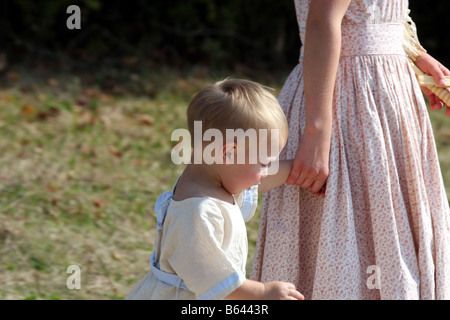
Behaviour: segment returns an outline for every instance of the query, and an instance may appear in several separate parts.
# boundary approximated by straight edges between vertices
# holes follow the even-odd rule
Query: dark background
[[[19,65],[43,68],[63,68],[66,72],[91,71],[93,67],[122,68],[132,71],[168,66],[182,70],[194,66],[203,66],[210,70],[219,69],[232,70],[236,68],[269,72],[292,69],[298,58],[300,44],[293,0],[230,0],[226,1],[208,0],[134,0],[124,1],[88,0],[75,1],[59,0],[0,0],[0,51],[3,61],[3,70]],[[417,24],[420,41],[430,53],[446,65],[450,67],[450,45],[449,24],[450,2],[446,0],[410,0],[411,15]],[[66,8],[72,4],[78,5],[81,10],[81,30],[69,30],[66,26],[67,15]]]

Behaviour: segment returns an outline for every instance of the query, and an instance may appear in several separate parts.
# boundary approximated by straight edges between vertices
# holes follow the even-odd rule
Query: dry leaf
[[[24,105],[21,110],[22,115],[26,115],[24,116],[30,115],[34,115],[36,112],[36,110],[34,106],[28,105]]]
[[[123,258],[119,253],[115,252],[111,252],[111,257],[116,260],[123,260]]]
[[[117,149],[116,147],[112,146],[110,146],[109,149],[109,151],[113,156],[121,158],[119,157],[122,157],[122,152]]]
[[[137,120],[142,123],[149,126],[152,126],[154,122],[154,119],[150,116],[146,114],[141,114],[136,116]]]
[[[101,201],[95,200],[93,201],[92,202],[92,203],[95,207],[100,208],[104,207],[103,206],[103,203]]]
[[[57,187],[51,184],[48,184],[47,186],[47,190],[51,192],[55,192],[59,189]]]

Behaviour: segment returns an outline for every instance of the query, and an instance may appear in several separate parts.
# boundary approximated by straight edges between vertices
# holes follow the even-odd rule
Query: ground
[[[144,74],[121,74],[121,82],[109,75],[76,75],[56,72],[41,74],[18,68],[5,71],[0,92],[0,281],[0,299],[123,299],[134,285],[149,269],[149,260],[153,247],[156,219],[153,213],[154,200],[162,192],[169,189],[184,167],[171,163],[170,152],[174,144],[171,140],[171,132],[178,128],[186,128],[185,113],[188,101],[198,90],[211,82],[223,78],[217,75],[210,77],[198,69],[181,76],[176,70],[161,70]],[[450,192],[450,118],[446,118],[443,110],[430,112],[437,142],[445,182]],[[249,275],[258,227],[258,215],[248,224],[249,254],[247,269]],[[73,274],[66,272],[72,264],[80,267],[80,289],[68,289],[67,280]],[[277,94],[285,76],[263,83],[274,88]]]

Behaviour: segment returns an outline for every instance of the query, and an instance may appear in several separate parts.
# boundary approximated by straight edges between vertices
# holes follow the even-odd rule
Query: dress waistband
[[[403,48],[404,28],[403,24],[378,24],[356,25],[347,25],[342,25],[342,37],[341,56],[369,55],[380,54],[395,54],[406,55]]]

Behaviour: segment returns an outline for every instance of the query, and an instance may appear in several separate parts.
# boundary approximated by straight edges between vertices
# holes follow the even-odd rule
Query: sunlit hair
[[[285,116],[275,96],[265,87],[258,83],[252,81],[239,79],[225,79],[201,90],[193,99],[189,105],[187,112],[188,126],[192,138],[194,135],[194,121],[202,121],[202,135],[207,129],[214,128],[220,130],[224,136],[227,129],[242,129],[245,131],[249,129],[255,129],[257,133],[262,129],[278,129],[282,147],[285,144],[288,136],[288,124]]]

